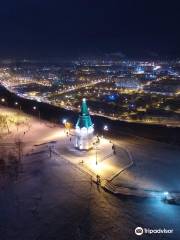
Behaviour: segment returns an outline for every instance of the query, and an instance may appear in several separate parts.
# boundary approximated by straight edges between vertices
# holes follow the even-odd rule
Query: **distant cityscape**
[[[180,0],[169,1],[119,0],[110,1],[76,0],[33,0],[25,1],[15,0],[13,1],[1,1],[0,18],[1,31],[0,46],[0,204],[1,208],[0,221],[0,240],[152,240],[180,240],[180,34]]]
[[[82,59],[78,60],[55,63],[45,63],[29,61],[21,61],[17,63],[9,61],[1,63],[0,72],[0,83],[10,91],[24,98],[31,99],[41,102],[46,102],[62,108],[75,111],[79,111],[80,103],[83,97],[87,98],[90,113],[107,117],[113,119],[131,122],[137,122],[151,124],[160,124],[168,126],[180,126],[180,61],[145,61],[105,60],[93,59],[95,60]]]

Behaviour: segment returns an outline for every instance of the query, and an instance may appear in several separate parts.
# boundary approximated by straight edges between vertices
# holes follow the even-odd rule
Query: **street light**
[[[21,107],[18,102],[13,103],[16,105],[14,106],[19,106],[19,110],[21,110]]]
[[[64,125],[67,123],[67,119],[63,119],[62,122]]]
[[[5,102],[5,98],[2,98],[1,101],[3,104]]]
[[[107,125],[104,125],[103,129],[104,131],[108,131],[109,129]]]
[[[104,125],[103,127],[104,135],[106,134],[104,133],[109,131],[109,129],[108,125]]]
[[[67,136],[70,132],[70,130],[72,126],[71,122],[67,121],[67,119],[63,119],[62,122],[63,123],[66,130]]]
[[[35,110],[36,112],[37,108],[36,106],[35,106],[33,106],[33,110]],[[38,109],[38,115],[40,121],[40,111]]]
[[[97,141],[95,143],[95,151],[96,149],[95,154],[96,160],[95,158],[96,162],[96,165],[98,165],[98,158],[97,153],[99,141],[99,137],[97,135]]]
[[[96,147],[96,165],[98,165],[97,156],[97,144]]]

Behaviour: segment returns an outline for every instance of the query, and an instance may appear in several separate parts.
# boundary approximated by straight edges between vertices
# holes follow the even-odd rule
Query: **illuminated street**
[[[21,62],[20,69],[13,65],[0,66],[0,84],[13,93],[25,99],[35,100],[39,102],[43,102],[68,110],[78,112],[82,97],[88,98],[90,111],[92,115],[103,116],[110,119],[133,123],[140,123],[150,125],[161,125],[169,127],[179,127],[180,118],[179,105],[180,100],[179,89],[180,70],[178,60],[170,62],[165,61],[129,61],[96,59],[92,60],[87,58],[86,61],[79,59],[75,61],[70,61],[66,63],[62,62],[57,63],[55,68],[51,62],[41,66],[30,60],[25,63]],[[4,102],[0,100],[2,104],[6,105],[6,100],[3,96]]]

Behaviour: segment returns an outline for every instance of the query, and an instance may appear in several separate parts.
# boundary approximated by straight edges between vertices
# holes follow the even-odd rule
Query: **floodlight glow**
[[[68,123],[67,122],[67,119],[63,119],[62,122],[64,124]]]
[[[105,125],[103,129],[106,131],[108,131],[109,130],[107,125]]]
[[[155,71],[161,68],[161,66],[156,66],[152,69]]]

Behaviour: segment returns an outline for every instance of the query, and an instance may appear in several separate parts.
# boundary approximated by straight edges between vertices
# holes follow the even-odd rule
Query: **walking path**
[[[69,138],[70,137],[65,136],[61,141],[57,142],[56,146],[56,150],[60,155],[62,157],[66,159],[74,164],[79,165],[79,166],[87,171],[92,173],[92,175],[98,175],[104,180],[111,180],[116,177],[119,173],[123,171],[133,164],[132,160],[130,156],[126,150],[118,146],[116,148],[115,155],[113,152],[112,148],[112,144],[109,140],[102,138],[100,138],[100,143],[98,146],[97,150],[93,149],[87,152],[88,151],[80,151],[75,149],[74,146],[74,140],[72,136],[71,137],[71,142]]]
[[[113,143],[106,139],[101,138],[96,155],[96,149],[92,149],[91,151],[80,151],[75,149],[73,143],[75,137],[71,134],[71,141],[62,128],[33,118],[21,113],[17,116],[16,111],[11,112],[9,109],[2,108],[2,112],[11,116],[16,122],[16,118],[21,119],[21,123],[18,128],[14,123],[9,122],[10,133],[2,139],[0,145],[1,153],[5,154],[4,149],[12,147],[16,143],[16,139],[21,139],[24,144],[23,151],[24,155],[31,151],[36,155],[38,145],[43,145],[50,148],[54,146],[53,153],[59,156],[59,161],[63,158],[77,168],[91,176],[95,182],[97,179],[97,175],[99,175],[101,179],[101,186],[110,191],[116,194],[120,194],[140,196],[162,196],[162,192],[167,190],[166,186],[162,191],[162,186],[168,182],[172,187],[168,191],[178,196],[178,191],[175,193],[174,189],[178,189],[178,184],[174,185],[172,181],[174,179],[178,181],[178,169],[179,163],[176,156],[179,156],[179,150],[167,145],[166,149],[163,144],[142,140],[122,139],[118,141],[113,140]],[[155,176],[160,187],[157,188],[153,181]],[[113,153],[112,144],[115,145],[115,154]],[[138,180],[140,184],[136,184],[135,180]],[[170,174],[163,175],[164,171]],[[141,175],[136,178],[137,174]],[[168,171],[169,168],[173,171]]]

